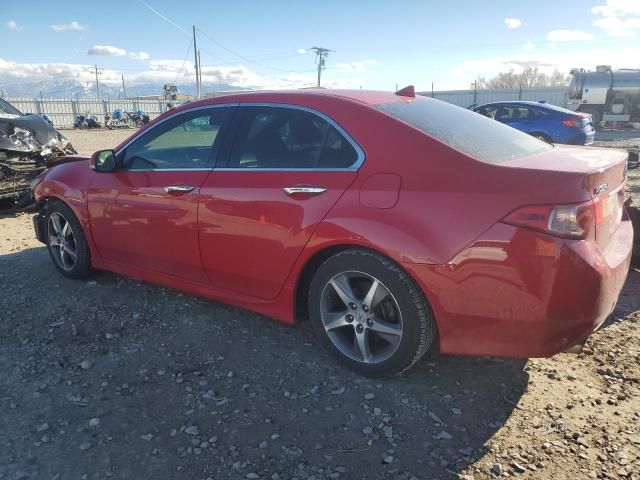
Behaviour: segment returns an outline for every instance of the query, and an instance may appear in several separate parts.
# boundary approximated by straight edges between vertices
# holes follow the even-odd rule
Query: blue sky
[[[105,70],[101,79],[108,84],[118,84],[122,72],[133,84],[152,80],[193,82],[193,58],[190,31],[194,23],[202,33],[198,34],[205,80],[245,87],[274,88],[308,86],[314,83],[315,56],[307,49],[315,45],[332,49],[323,77],[328,87],[392,89],[397,85],[414,84],[418,89],[429,90],[433,81],[436,89],[466,88],[478,75],[491,76],[502,70],[530,65],[549,71],[556,68],[565,71],[574,66],[593,69],[598,62],[620,67],[640,67],[640,0],[539,0],[534,2],[496,1],[333,1],[261,1],[236,0],[232,2],[156,0],[105,1],[54,1],[5,2],[0,12],[0,86],[23,80],[70,78],[87,82],[92,81],[87,65],[96,64]]]

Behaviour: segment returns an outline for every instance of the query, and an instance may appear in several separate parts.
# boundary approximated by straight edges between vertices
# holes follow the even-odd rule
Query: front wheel
[[[428,304],[421,291],[400,267],[385,257],[369,251],[353,249],[344,251],[326,260],[317,270],[311,283],[309,297],[310,316],[316,335],[327,349],[340,361],[355,372],[370,377],[384,377],[403,373],[422,357],[434,342],[436,335],[436,326]]]
[[[46,240],[49,253],[57,269],[65,276],[78,279],[86,277],[91,272],[91,264],[89,248],[80,223],[71,209],[63,203],[58,201],[53,201],[49,206],[45,215],[46,235]]]

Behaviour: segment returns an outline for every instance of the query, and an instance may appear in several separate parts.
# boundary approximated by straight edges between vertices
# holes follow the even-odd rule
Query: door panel
[[[158,171],[122,171],[111,174],[96,174],[88,191],[88,197],[90,224],[95,243],[102,258],[148,270],[172,275],[189,280],[204,283],[208,282],[200,261],[197,228],[197,211],[200,186],[211,170],[162,172]],[[166,186],[195,186],[192,191],[168,193],[164,190]]]
[[[215,286],[262,299],[272,299],[277,296],[294,264],[318,224],[357,176],[355,171],[322,172],[318,171],[248,171],[215,170],[206,180],[201,190],[199,217],[199,234],[203,265],[211,283]],[[327,190],[314,196],[302,194],[286,195],[282,188],[298,186],[320,187]]]
[[[119,169],[112,173],[94,173],[88,192],[88,203],[91,229],[99,255],[108,260],[201,283],[209,283],[200,259],[197,222],[200,187],[210,173],[232,113],[229,107],[198,107],[167,118],[143,133],[117,154],[116,161]]]

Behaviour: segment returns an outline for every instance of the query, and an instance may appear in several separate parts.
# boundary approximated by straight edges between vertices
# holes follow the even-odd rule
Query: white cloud
[[[86,30],[86,27],[80,24],[76,20],[66,24],[53,24],[49,27],[56,32],[70,31],[82,31]]]
[[[547,34],[546,38],[550,43],[565,42],[584,41],[593,39],[593,35],[589,33],[579,30],[570,30],[560,29],[551,31]]]
[[[640,16],[640,3],[636,0],[607,0],[605,5],[596,6],[591,9],[592,13],[597,15],[610,16],[635,15]]]
[[[260,75],[244,65],[228,66],[215,66],[203,65],[202,78],[205,85],[225,84],[240,88],[272,89],[297,88],[314,86],[316,79],[314,74],[290,74]],[[95,83],[95,77],[91,72],[91,66],[84,64],[50,63],[19,63],[0,59],[0,83],[9,87],[13,84],[21,84],[44,81],[50,82],[69,81],[77,81],[90,88]],[[180,59],[160,59],[149,61],[147,70],[127,75],[127,85],[136,86],[152,83],[173,83],[184,62],[184,68],[178,79],[178,85],[194,84],[194,74],[191,62]],[[331,88],[356,88],[362,85],[362,80],[328,73],[323,79],[323,86]],[[118,87],[121,83],[121,71],[105,68],[100,78],[100,83],[112,87]]]
[[[133,59],[134,60],[139,60],[144,61],[150,59],[150,55],[146,52],[142,51],[138,52],[129,52],[128,54],[129,58]]]
[[[378,64],[377,60],[373,59],[367,59],[360,61],[356,61],[349,63],[339,63],[334,66],[335,70],[342,72],[363,72],[367,71],[367,67],[370,66],[376,65]]]
[[[528,66],[537,68],[544,73],[551,73],[555,70],[568,74],[573,67],[592,68],[596,65],[601,64],[612,65],[613,68],[631,68],[635,66],[635,59],[640,58],[640,46],[624,48],[614,50],[609,48],[587,49],[565,53],[560,53],[545,51],[526,53],[512,57],[494,57],[480,58],[458,64],[451,72],[451,77],[460,83],[450,85],[446,88],[465,88],[479,76],[490,78],[501,72],[512,70],[517,72]]]
[[[594,23],[595,26],[604,30],[610,37],[636,37],[640,32],[640,1],[636,0],[607,0],[606,4],[593,7],[591,10],[594,15],[601,16]]]
[[[523,49],[529,51],[533,50],[535,49],[535,45],[530,41],[529,41],[523,45]]]
[[[597,27],[601,28],[607,32],[609,36],[616,37],[636,37],[640,31],[640,17],[632,17],[624,19],[624,20],[618,17],[604,17],[595,21],[594,23]]]
[[[504,19],[504,22],[507,28],[511,29],[515,29],[520,28],[523,24],[522,20],[521,20],[517,18],[508,17]]]
[[[7,23],[7,27],[12,30],[17,31],[18,31],[22,30],[22,26],[18,25],[16,21],[14,20],[9,20]]]
[[[87,51],[88,55],[116,56],[127,56],[127,50],[116,47],[107,45],[95,45]]]
[[[301,48],[297,50],[297,53],[300,54],[306,54],[307,52],[308,51],[304,48]]]

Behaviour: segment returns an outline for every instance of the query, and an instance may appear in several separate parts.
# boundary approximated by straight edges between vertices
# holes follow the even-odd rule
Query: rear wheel
[[[365,250],[347,250],[330,258],[318,268],[311,283],[309,299],[310,315],[315,333],[322,343],[338,360],[357,373],[371,377],[381,377],[399,374],[405,371],[421,358],[433,343],[436,335],[436,328],[431,311],[422,293],[412,280],[394,263],[382,256]]]
[[[72,210],[62,202],[54,201],[50,205],[45,215],[46,235],[46,240],[49,253],[57,269],[64,275],[71,278],[84,278],[91,272],[91,265],[89,249],[81,225]]]
[[[580,113],[583,113],[591,115],[592,119],[592,124],[593,128],[597,131],[601,130],[602,126],[601,124],[602,120],[602,115],[599,110],[591,109],[583,109],[585,110],[580,110]]]

